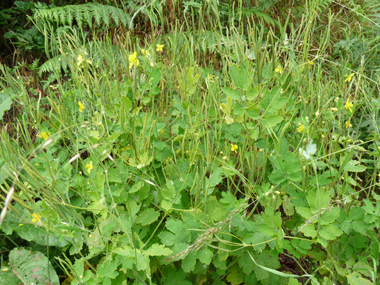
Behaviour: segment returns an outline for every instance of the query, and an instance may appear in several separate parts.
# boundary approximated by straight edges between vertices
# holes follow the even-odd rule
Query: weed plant
[[[1,218],[2,256],[1,282],[35,282],[39,284],[64,284],[143,284],[379,284],[380,193],[378,187],[380,147],[379,120],[379,49],[372,37],[380,31],[380,23],[371,11],[378,9],[375,3],[365,6],[347,1],[307,1],[300,17],[294,5],[287,17],[278,1],[258,1],[256,9],[243,1],[234,6],[212,1],[203,5],[198,1],[183,1],[183,21],[172,23],[170,16],[164,24],[166,13],[178,14],[178,2],[161,6],[154,2],[144,7],[147,17],[155,17],[150,23],[151,37],[142,41],[123,25],[113,32],[88,34],[80,25],[57,30],[49,18],[35,27],[44,27],[45,49],[49,60],[34,67],[34,79],[1,64],[0,117],[2,121],[0,157],[0,186],[3,205]],[[363,30],[347,22],[347,30],[337,30],[343,20],[356,20]],[[280,15],[276,21],[268,12]],[[338,7],[344,10],[333,14]]]

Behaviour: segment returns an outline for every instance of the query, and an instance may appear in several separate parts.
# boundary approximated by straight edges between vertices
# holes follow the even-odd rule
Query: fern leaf
[[[68,23],[71,27],[72,25],[74,16],[73,18],[73,11],[72,9],[68,9],[67,12],[67,17]]]
[[[93,14],[98,25],[102,24],[101,23],[102,16],[100,14],[100,9],[97,8],[97,5],[93,4],[92,6],[91,4]]]
[[[119,24],[119,16],[117,12],[117,9],[113,9],[113,7],[111,8],[110,6],[110,11],[113,19],[114,19],[115,24],[118,26]]]
[[[105,23],[108,28],[110,23],[109,13],[110,15],[110,9],[109,11],[108,7],[106,8],[101,10],[103,18],[103,22]]]
[[[75,11],[75,20],[76,20],[79,27],[81,27],[83,22],[82,21],[82,16],[81,5],[77,5]]]
[[[84,19],[88,24],[91,29],[92,27],[92,11],[89,9],[84,9],[83,11],[83,15]]]

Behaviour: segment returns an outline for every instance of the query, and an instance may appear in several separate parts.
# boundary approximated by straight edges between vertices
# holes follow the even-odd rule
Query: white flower
[[[301,148],[299,148],[300,155],[304,157],[305,159],[309,160],[311,155],[314,155],[316,153],[317,147],[316,149],[316,144],[312,144],[312,140],[310,140],[310,143],[306,146],[306,150],[304,150]]]

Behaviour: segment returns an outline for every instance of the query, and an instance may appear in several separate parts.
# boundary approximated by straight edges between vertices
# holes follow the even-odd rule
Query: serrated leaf
[[[152,208],[149,208],[145,209],[137,216],[136,221],[137,224],[141,224],[143,226],[148,225],[156,221],[160,215],[160,213]]]
[[[310,224],[305,226],[299,230],[306,236],[314,238],[317,236],[317,232],[314,227],[315,226]]]
[[[188,254],[187,255],[182,261],[182,269],[187,273],[194,271],[196,262],[197,252],[195,251],[193,251]]]
[[[274,127],[281,122],[282,122],[283,118],[279,116],[275,115],[271,115],[267,116],[264,116],[266,117],[262,119],[262,123],[264,127],[268,128],[272,128]]]
[[[359,162],[360,161],[352,160],[347,163],[347,164],[344,168],[344,170],[351,172],[362,172],[366,170],[366,167],[362,165],[357,165]]]
[[[246,96],[247,100],[254,100],[260,93],[257,87],[253,87],[253,88],[249,90],[246,92]]]
[[[165,256],[169,255],[173,253],[172,250],[169,249],[164,246],[165,245],[154,243],[150,248],[145,251],[144,252],[145,255],[150,256]]]
[[[197,251],[197,255],[199,260],[203,263],[209,265],[211,262],[213,256],[213,252],[209,249],[207,247],[203,247],[202,249]]]
[[[320,220],[321,225],[325,225],[333,223],[340,215],[340,209],[337,207],[335,207],[330,210],[325,212],[321,215]]]
[[[243,276],[242,272],[233,272],[229,274],[226,279],[232,284],[230,285],[237,285],[242,283],[243,281]]]
[[[210,196],[208,197],[207,206],[207,211],[210,216],[213,220],[217,222],[222,220],[226,218],[228,214],[228,213],[227,209],[223,206],[223,204],[219,202],[215,196]]]
[[[236,87],[241,89],[246,90],[249,88],[250,84],[250,79],[247,71],[245,67],[242,65],[239,67],[237,64],[233,64],[230,69],[230,75]]]
[[[245,113],[245,109],[241,104],[237,103],[235,105],[234,103],[233,110],[234,115],[241,116],[243,116]]]
[[[334,225],[330,224],[330,225],[322,225],[319,233],[321,237],[327,240],[334,240],[338,237],[343,233],[339,228]]]
[[[191,238],[191,236],[190,232],[182,221],[178,220],[169,219],[166,223],[166,228],[170,231],[164,231],[159,234],[159,237],[164,245],[173,245],[176,243],[186,243],[190,242]]]
[[[168,180],[165,188],[164,186],[161,193],[164,198],[168,200],[172,200],[176,195],[176,192],[173,181],[169,180]]]
[[[144,182],[142,181],[140,181],[136,183],[129,189],[129,193],[134,193],[138,191],[144,186]]]
[[[353,285],[373,285],[374,283],[365,278],[361,277],[359,273],[353,272],[355,273],[350,273],[347,277],[348,284]]]
[[[235,100],[241,100],[241,95],[239,91],[228,87],[222,87],[221,90],[228,96],[232,99]]]

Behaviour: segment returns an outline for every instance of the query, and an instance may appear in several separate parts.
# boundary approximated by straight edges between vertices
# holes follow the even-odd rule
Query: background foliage
[[[57,284],[242,284],[379,284],[379,225],[380,221],[379,162],[379,51],[380,7],[376,1],[276,1],[197,1],[132,1],[3,1],[0,5],[1,48],[0,111],[1,137],[0,160],[0,184],[3,210],[1,230],[2,264],[0,279],[14,284],[35,282]]]

